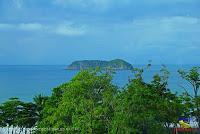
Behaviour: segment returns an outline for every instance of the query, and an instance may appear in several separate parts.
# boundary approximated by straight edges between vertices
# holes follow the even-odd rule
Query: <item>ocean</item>
[[[26,65],[20,66],[22,65],[3,65],[1,66],[0,67],[0,103],[1,103],[12,97],[17,97],[24,101],[32,101],[32,98],[36,95],[41,94],[46,95],[50,95],[53,88],[58,86],[63,83],[70,81],[71,78],[79,72],[75,70],[65,70],[66,66],[64,65],[34,65],[32,66]],[[186,81],[182,80],[177,72],[178,69],[183,69],[187,70],[191,69],[194,65],[167,65],[168,70],[170,71],[169,86],[172,92],[182,93],[183,89],[179,85],[184,85],[191,93],[192,89],[189,85],[188,85]],[[115,75],[114,76],[113,83],[122,88],[128,83],[128,79],[129,77],[133,78],[134,74],[130,71],[117,71]],[[161,67],[162,66],[156,65],[145,71],[143,77],[146,82],[150,82],[152,80],[152,76],[156,73],[158,73]],[[146,67],[143,65],[137,65],[134,67]]]

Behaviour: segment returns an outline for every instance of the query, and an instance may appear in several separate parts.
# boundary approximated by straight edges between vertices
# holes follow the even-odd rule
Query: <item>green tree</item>
[[[191,115],[196,117],[196,120],[198,124],[199,127],[200,125],[200,98],[199,94],[200,84],[200,67],[193,67],[193,68],[188,71],[189,72],[182,70],[180,70],[178,71],[180,75],[182,78],[190,83],[193,89],[193,93],[189,92],[188,90],[183,87],[185,90],[185,95],[182,97],[187,97],[183,100],[185,100],[186,104],[191,106],[190,111],[191,109]]]
[[[135,73],[135,78],[130,81],[126,89],[117,97],[116,102],[115,114],[112,125],[112,129],[111,133],[128,133],[126,134],[133,133],[151,133],[153,134],[158,133],[158,134],[167,132],[166,129],[172,124],[176,125],[178,118],[182,111],[182,106],[181,101],[176,94],[172,94],[167,87],[167,83],[169,72],[164,67],[161,71],[161,74],[156,74],[153,78],[152,83],[146,83],[143,81],[142,74],[144,71],[144,69],[134,69]]]
[[[31,133],[31,128],[33,128],[38,120],[38,119],[36,111],[37,109],[35,108],[37,108],[35,104],[31,103],[27,103],[23,102],[21,106],[19,107],[20,109],[18,113],[17,114],[16,120],[17,124],[17,126],[21,128],[21,130],[25,129],[25,133],[27,133],[27,128],[29,128],[30,129],[30,133]]]
[[[42,112],[44,107],[45,107],[45,104],[48,99],[48,97],[46,96],[44,96],[40,94],[36,96],[33,98],[33,101],[36,107],[36,115],[37,121],[41,120],[42,116]]]
[[[18,109],[19,111],[18,107],[22,104],[21,103],[18,98],[10,98],[10,99],[1,105],[1,118],[2,126],[5,126],[5,124],[8,128],[8,132],[9,134],[9,129],[12,125],[12,128],[13,126],[12,133],[14,133],[13,131],[15,126],[17,126],[16,117],[17,119],[17,113],[19,112]]]
[[[14,133],[14,128],[19,127],[20,129],[20,134],[25,128],[25,133],[27,133],[27,128],[31,128],[34,127],[37,121],[36,105],[32,103],[28,103],[20,101],[18,98],[10,98],[10,99],[2,104],[1,103],[0,110],[0,117],[1,127],[3,127],[7,126],[8,128],[8,132],[9,134],[9,129],[12,125],[12,134]]]
[[[4,107],[2,106],[0,106],[0,127],[2,128],[7,126],[6,121],[5,123],[4,111]]]
[[[112,78],[111,74],[107,72],[95,71],[91,71],[85,70],[77,74],[70,82],[63,85],[55,89],[53,94],[49,101],[55,101],[54,105],[49,105],[49,103],[45,104],[44,113],[45,111],[43,120],[39,123],[38,127],[42,128],[45,127],[60,128],[60,129],[64,128],[69,132],[70,130],[75,133],[75,132],[84,133],[107,133],[110,129],[111,124],[110,120],[112,119],[113,115],[114,108],[113,103],[113,99],[117,92],[117,88],[112,83]],[[54,97],[55,94],[58,95],[58,99]],[[49,113],[49,109],[53,110]],[[56,109],[53,108],[56,107]],[[65,133],[67,132],[62,132]]]

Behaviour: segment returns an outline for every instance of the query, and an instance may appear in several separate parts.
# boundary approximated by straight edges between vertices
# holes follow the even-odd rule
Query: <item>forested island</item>
[[[110,68],[108,69],[121,70],[129,70],[133,69],[133,66],[129,63],[121,59],[116,59],[114,60],[109,61],[95,60],[89,60],[75,61],[67,67],[67,70],[78,70],[93,69],[97,67],[101,68],[102,69],[106,69]]]

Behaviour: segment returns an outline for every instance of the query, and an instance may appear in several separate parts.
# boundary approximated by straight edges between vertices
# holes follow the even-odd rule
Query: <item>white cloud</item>
[[[156,18],[148,19],[136,20],[128,24],[124,24],[117,26],[120,31],[122,31],[125,29],[129,29],[129,36],[132,36],[138,44],[147,44],[160,45],[175,41],[176,42],[185,44],[184,40],[185,42],[193,41],[197,40],[196,41],[200,42],[200,41],[196,36],[200,34],[200,18],[190,17],[175,16],[173,17],[168,17]]]
[[[58,34],[69,36],[81,35],[85,34],[85,28],[82,26],[78,28],[71,27],[70,25],[65,25],[61,24],[61,25],[56,26],[55,30],[54,28],[50,28],[52,32],[54,32]]]
[[[174,35],[172,34],[182,33],[195,32],[196,30],[200,32],[200,30],[195,29],[200,27],[200,20],[199,18],[191,17],[187,17],[175,16],[173,17],[165,17],[148,19],[136,20],[126,26],[128,26],[134,30],[135,30],[140,33],[148,34],[150,36],[155,34],[158,38],[159,37],[163,36],[167,37],[171,35],[172,36]],[[144,34],[140,34],[142,35]]]
[[[18,28],[22,30],[33,31],[35,31],[42,30],[45,26],[41,24],[37,23],[22,23],[18,24],[19,27]]]
[[[1,23],[0,24],[0,29],[8,29],[15,28],[15,26],[11,24]]]
[[[90,35],[95,35],[95,34],[99,37],[107,39],[109,41],[111,38],[115,45],[121,42],[122,42],[124,49],[128,50],[129,51],[138,51],[146,49],[146,50],[150,49],[154,49],[162,51],[166,50],[168,48],[191,48],[191,46],[200,48],[200,38],[198,37],[200,34],[200,18],[193,17],[187,16],[174,16],[170,17],[147,18],[146,18],[134,20],[129,22],[116,23],[99,25],[98,26],[90,27]]]
[[[0,29],[7,30],[18,30],[30,32],[35,32],[45,34],[54,34],[66,36],[78,36],[87,34],[89,36],[94,36],[100,38],[105,36],[111,39],[115,38],[115,40],[126,40],[126,45],[131,47],[134,45],[135,47],[142,48],[141,46],[152,47],[152,48],[162,46],[162,48],[166,47],[170,47],[169,45],[173,46],[174,45],[187,46],[188,48],[191,44],[199,48],[200,40],[198,36],[200,33],[200,18],[193,17],[187,16],[174,16],[172,17],[148,18],[134,20],[130,22],[120,23],[109,23],[105,22],[99,26],[98,23],[88,24],[90,27],[85,26],[67,22],[59,24],[52,24],[30,23],[24,23],[14,24],[0,23]]]
[[[55,34],[67,36],[76,36],[85,34],[86,31],[84,26],[76,26],[72,23],[53,24],[48,24],[48,25],[37,23],[24,23],[14,24],[0,23],[0,29],[7,30],[18,30],[22,31],[37,32],[42,33]]]
[[[115,8],[117,6],[121,6],[134,5],[135,8],[135,5],[149,5],[172,4],[189,3],[198,2],[198,0],[52,0],[54,4],[59,5],[63,7],[65,7],[74,8],[74,7],[78,9],[83,8],[90,9],[105,10],[109,9],[113,7]]]
[[[160,4],[174,3],[188,3],[197,1],[199,0],[149,0],[145,2],[156,4],[155,3],[159,4],[162,3]],[[143,0],[143,2],[144,2],[144,1]]]
[[[13,3],[16,8],[21,9],[23,5],[23,0],[13,0]]]
[[[53,0],[53,2],[54,4],[59,5],[63,7],[70,7],[74,6],[78,8],[96,9],[99,10],[106,10],[113,6],[114,5],[118,4],[123,5],[129,4],[132,1],[130,0]]]

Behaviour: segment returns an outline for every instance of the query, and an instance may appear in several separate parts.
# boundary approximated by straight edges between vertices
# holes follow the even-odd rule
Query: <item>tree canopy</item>
[[[72,79],[68,82],[61,85],[53,89],[51,95],[49,96],[38,95],[34,97],[33,102],[30,103],[21,101],[17,98],[12,98],[0,105],[0,126],[3,127],[7,126],[10,127],[19,127],[21,131],[28,128],[35,128],[35,133],[40,134],[51,134],[80,133],[103,134],[101,133],[118,134],[126,133],[129,134],[133,133],[152,134],[161,134],[170,133],[172,128],[177,126],[180,117],[195,117],[197,123],[199,124],[199,114],[200,98],[198,93],[199,91],[199,68],[195,67],[187,72],[183,70],[179,70],[180,76],[192,85],[194,93],[192,94],[186,91],[182,94],[173,93],[168,87],[168,80],[170,73],[164,65],[159,72],[153,76],[152,81],[148,83],[143,80],[144,69],[134,69],[135,78],[129,80],[129,83],[122,89],[121,89],[112,83],[114,72],[106,70],[102,71],[98,69],[96,70],[82,70]]]

